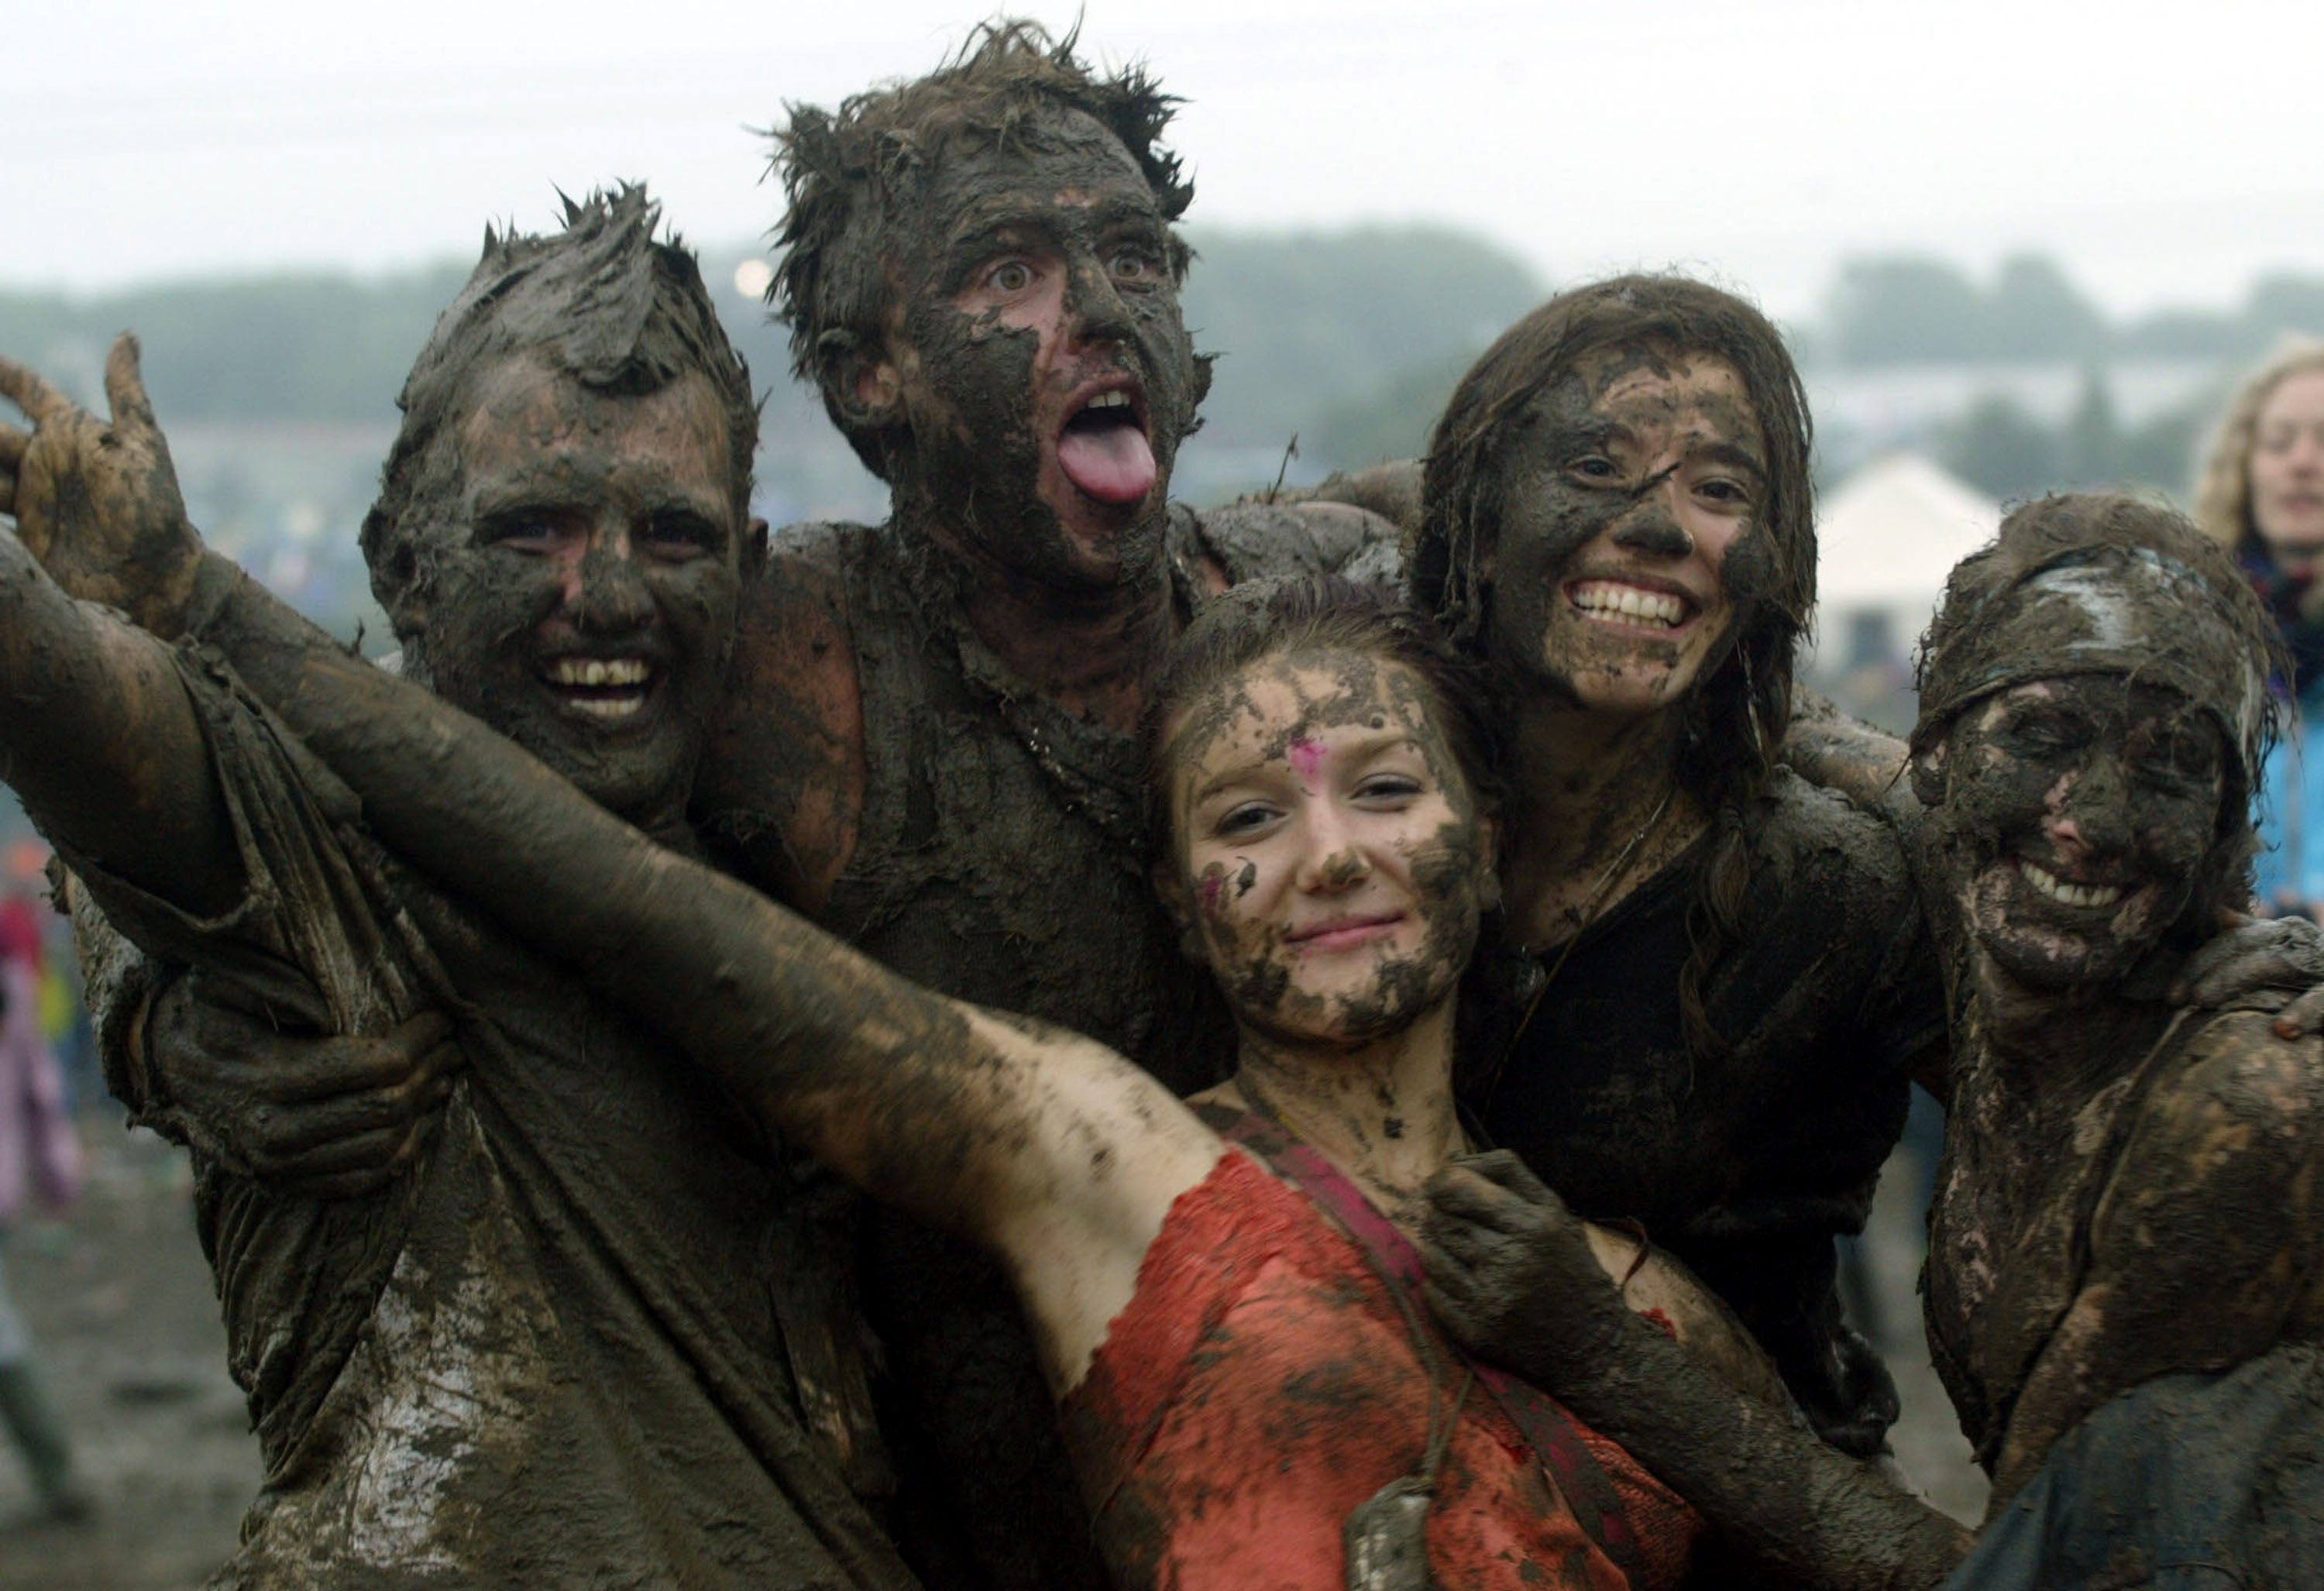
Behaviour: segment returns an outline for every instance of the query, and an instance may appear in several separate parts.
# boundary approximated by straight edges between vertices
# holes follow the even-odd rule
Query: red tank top
[[[1062,1411],[1067,1437],[1118,1591],[1344,1591],[1342,1528],[1350,1513],[1387,1483],[1419,1470],[1429,1437],[1430,1381],[1405,1316],[1362,1251],[1301,1192],[1231,1148],[1207,1179],[1176,1200],[1141,1268],[1138,1290]],[[1613,1591],[1634,1583],[1584,1529],[1526,1436],[1481,1386],[1467,1395],[1438,1476],[1427,1535],[1434,1580],[1456,1591]],[[1676,1585],[1702,1522],[1620,1448],[1572,1422],[1613,1489],[1648,1588]],[[1458,1391],[1458,1369],[1448,1368],[1442,1402]],[[1438,1346],[1442,1366],[1461,1364],[1450,1346]]]

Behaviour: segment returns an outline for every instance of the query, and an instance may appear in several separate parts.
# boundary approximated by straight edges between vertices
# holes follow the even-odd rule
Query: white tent
[[[1884,648],[1901,659],[1925,629],[1951,566],[1992,538],[2002,517],[1999,504],[1919,455],[1895,452],[1868,463],[1824,500],[1819,518],[1819,663],[1841,669],[1870,660],[1865,654]]]

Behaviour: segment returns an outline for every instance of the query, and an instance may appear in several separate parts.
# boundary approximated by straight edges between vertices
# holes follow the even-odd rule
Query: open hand
[[[33,423],[31,433],[0,425],[0,511],[15,517],[19,539],[57,583],[73,596],[119,609],[149,631],[168,639],[177,634],[201,558],[201,542],[187,518],[170,455],[142,382],[137,341],[125,333],[115,342],[105,369],[110,425],[82,410],[32,370],[0,357],[0,392]]]
[[[1541,1385],[1553,1387],[1573,1372],[1584,1371],[1628,1324],[1628,1311],[1596,1255],[1585,1224],[1510,1152],[1498,1152],[1461,1158],[1429,1180],[1420,1244],[1428,1301],[1449,1333],[1465,1347]]]

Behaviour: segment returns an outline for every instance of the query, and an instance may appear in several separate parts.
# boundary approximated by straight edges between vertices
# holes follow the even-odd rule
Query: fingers
[[[2297,1040],[2324,1030],[2324,987],[2316,987],[2295,998],[2277,1013],[2273,1023],[2273,1029],[2279,1036],[2287,1040]]]
[[[1524,1221],[1525,1205],[1511,1193],[1468,1165],[1456,1163],[1439,1170],[1423,1188],[1429,1205],[1423,1218],[1424,1227],[1433,1238],[1442,1230],[1448,1234],[1463,1222],[1500,1233],[1517,1230]]]
[[[2168,995],[2172,1003],[2217,1009],[2264,989],[2301,990],[2324,980],[2324,935],[2314,924],[2298,916],[2260,921],[2231,913],[2221,913],[2222,930],[2191,954]]]
[[[0,396],[5,396],[37,426],[70,411],[73,407],[70,400],[32,369],[0,355]]]
[[[1507,1150],[1495,1150],[1484,1154],[1462,1157],[1459,1163],[1526,1201],[1536,1204],[1552,1202],[1557,1198],[1514,1153]]]
[[[450,1040],[451,1024],[438,1013],[424,1013],[383,1035],[319,1035],[281,1033],[238,1010],[199,1002],[192,1032],[185,1036],[188,1052],[165,1057],[165,1071],[199,1072],[244,1090],[254,1099],[286,1108],[381,1091],[398,1097],[419,1095],[461,1063],[456,1044],[450,1058],[438,1054]]]
[[[124,331],[115,340],[106,363],[105,382],[112,419],[116,427],[127,423],[149,430],[158,428],[142,378],[140,345],[134,335]]]
[[[352,1090],[319,1099],[260,1106],[253,1113],[247,1151],[255,1160],[263,1156],[280,1163],[309,1157],[337,1145],[354,1145],[381,1134],[392,1134],[399,1140],[413,1121],[435,1110],[451,1086],[450,1081],[420,1068],[391,1086]],[[354,1158],[363,1162],[396,1152],[393,1144],[385,1149],[357,1153]],[[337,1160],[330,1160],[330,1169],[345,1169]]]

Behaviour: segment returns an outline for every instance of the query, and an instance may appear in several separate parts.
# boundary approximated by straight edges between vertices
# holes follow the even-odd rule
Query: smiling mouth
[[[1159,474],[1138,397],[1128,387],[1117,387],[1093,394],[1065,419],[1056,440],[1057,462],[1068,480],[1084,495],[1114,507],[1141,502],[1152,490]]]
[[[1696,604],[1682,595],[1613,580],[1594,579],[1579,582],[1568,588],[1565,595],[1572,607],[1592,621],[1646,630],[1666,631],[1683,628],[1695,614]]]
[[[1288,934],[1288,942],[1302,952],[1339,950],[1358,947],[1388,936],[1403,919],[1402,913],[1349,917],[1310,925]]]
[[[2126,888],[2118,885],[2077,883],[2064,878],[2024,858],[2018,858],[2017,864],[2021,875],[2038,895],[2062,906],[2080,908],[2097,908],[2113,906],[2126,894]]]
[[[621,722],[634,716],[643,708],[654,683],[654,668],[644,658],[563,657],[550,661],[542,670],[543,682],[571,709],[602,722]]]

